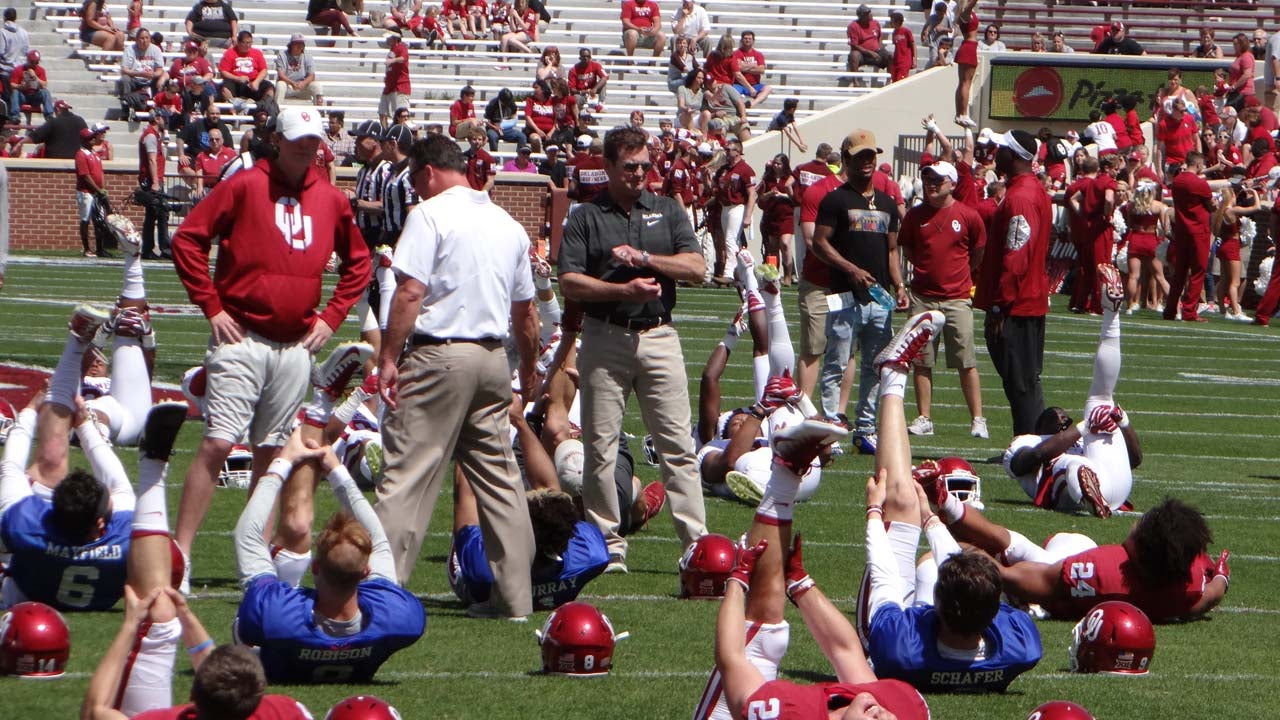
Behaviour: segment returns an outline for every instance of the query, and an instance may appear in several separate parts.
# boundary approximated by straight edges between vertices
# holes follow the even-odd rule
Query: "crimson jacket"
[[[176,269],[192,301],[210,318],[224,310],[247,329],[275,342],[297,342],[308,332],[318,317],[336,331],[367,285],[370,277],[369,251],[355,224],[348,200],[314,165],[309,167],[301,188],[287,186],[270,160],[259,160],[253,167],[217,184],[209,195],[194,208],[171,241]],[[321,279],[326,263],[335,250],[340,260],[340,279],[329,302],[318,315],[315,310],[321,298]],[[212,279],[208,271],[210,248],[214,237],[220,237],[218,256]]]
[[[1052,211],[1051,202],[1036,176],[1030,172],[1011,178],[1008,184],[1005,198],[998,208],[992,223],[977,281],[974,307],[989,311],[996,308],[1006,316],[1027,317],[1042,317],[1048,312],[1048,283],[1045,263],[1052,230]]]

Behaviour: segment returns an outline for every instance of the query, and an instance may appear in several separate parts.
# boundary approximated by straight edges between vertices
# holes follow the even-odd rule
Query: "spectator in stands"
[[[957,23],[964,39],[954,57],[958,72],[958,81],[955,93],[955,123],[975,131],[979,126],[968,116],[968,108],[974,75],[976,74],[978,45],[977,32],[979,22],[976,12],[977,0],[960,0],[957,10]]]
[[[106,135],[109,130],[109,126],[102,122],[93,124],[89,129],[93,132],[93,149],[95,154],[104,162],[111,161],[114,159],[114,154],[113,147]]]
[[[469,39],[465,34],[465,22],[463,16],[464,9],[462,0],[442,0],[440,13],[447,31],[454,36]],[[495,0],[496,5],[502,0]]]
[[[531,160],[532,148],[528,145],[521,145],[518,147],[516,156],[506,161],[501,168],[501,172],[511,172],[533,174],[537,174],[537,167]]]
[[[526,99],[524,108],[525,120],[525,134],[534,151],[540,152],[543,144],[555,128],[555,110],[550,85],[545,80],[535,80],[533,84],[533,91]]]
[[[76,191],[77,210],[79,222],[79,233],[82,244],[82,253],[84,257],[90,258],[105,254],[100,237],[97,241],[96,252],[89,249],[89,229],[92,223],[94,207],[100,197],[106,199],[106,195],[102,160],[93,151],[93,143],[96,135],[91,129],[86,128],[81,131],[81,146],[75,157]]]
[[[529,6],[527,0],[516,0],[510,16],[510,31],[500,37],[499,49],[500,53],[518,52],[527,54],[533,52],[529,45],[538,41],[538,13]],[[510,66],[505,64],[505,56],[499,56],[502,62],[494,68],[500,70],[510,70]]]
[[[978,50],[986,52],[1006,52],[1008,48],[1000,38],[1000,30],[998,26],[991,24],[985,27],[983,36],[978,41]]]
[[[221,134],[217,133],[212,133],[209,138],[209,148],[196,156],[194,165],[196,185],[196,197],[202,197],[217,184],[223,168],[232,160],[236,158],[237,154],[233,148],[224,145]]]
[[[10,81],[10,76],[17,65],[24,60],[30,49],[30,42],[28,32],[17,24],[17,13],[15,8],[5,8],[3,18],[3,23],[0,27],[0,85],[3,89],[3,97],[7,100],[11,95],[12,87]]]
[[[1215,42],[1215,33],[1214,29],[1208,26],[1202,26],[1199,32],[1200,43],[1192,52],[1192,56],[1196,58],[1220,59],[1224,57],[1223,49]]]
[[[544,150],[546,157],[537,167],[538,173],[547,176],[552,188],[566,188],[568,167],[563,157],[560,146],[555,144],[546,146]]]
[[[566,73],[562,65],[561,53],[556,46],[548,46],[543,49],[538,66],[535,71],[535,79],[548,81],[567,78]]]
[[[1263,57],[1265,54],[1267,41],[1268,43],[1267,31],[1261,28],[1255,28],[1252,35],[1252,42],[1251,49],[1255,57]]]
[[[1256,60],[1247,36],[1243,33],[1237,33],[1233,38],[1233,46],[1236,56],[1229,69],[1228,76],[1228,92],[1225,103],[1239,111],[1245,108],[1245,99],[1255,95],[1254,79]]]
[[[417,37],[425,40],[427,48],[437,50],[445,48],[451,38],[447,28],[439,19],[439,9],[436,5],[426,6],[424,14],[410,17],[410,30]]]
[[[115,27],[106,6],[106,0],[85,0],[80,11],[80,22],[79,35],[82,42],[87,45],[93,45],[109,51],[118,51],[123,50],[125,39],[125,34]]]
[[[200,0],[192,8],[185,21],[186,33],[193,39],[214,40],[220,48],[230,48],[232,38],[238,37],[238,20],[229,0]]]
[[[915,65],[915,57],[916,49],[914,37],[910,29],[905,26],[905,17],[901,12],[895,11],[890,14],[890,20],[894,49],[890,72],[890,83],[906,79]]]
[[[1264,90],[1265,106],[1275,112],[1280,113],[1280,31],[1276,31],[1268,38],[1264,53]]]
[[[605,92],[609,76],[600,64],[592,59],[592,54],[590,48],[581,48],[578,62],[570,68],[567,79],[570,91],[575,95],[577,106],[583,110],[592,109],[596,112],[603,112],[604,108]]]
[[[161,114],[165,126],[170,132],[180,130],[185,121],[184,105],[178,82],[175,78],[168,78],[161,92],[157,93],[153,99],[154,106],[151,111]]]
[[[1127,35],[1127,29],[1123,22],[1117,20],[1111,23],[1109,31],[1094,51],[1095,54],[1105,54],[1139,56],[1147,54],[1144,48],[1137,42]]]
[[[334,156],[336,165],[344,167],[352,165],[355,154],[356,139],[345,130],[345,112],[338,110],[330,110],[327,117],[328,123],[323,141]]]
[[[871,8],[865,4],[860,4],[856,11],[856,19],[847,26],[847,34],[850,50],[847,60],[847,72],[860,72],[862,64],[869,64],[875,67],[889,69],[892,58],[881,42],[882,31],[880,23],[873,19]],[[848,79],[841,81],[847,86]]]
[[[140,27],[133,45],[122,53],[121,72],[127,79],[126,91],[159,92],[168,78],[161,49],[153,44],[151,33]]]
[[[921,32],[921,37],[929,49],[928,67],[932,67],[936,58],[938,47],[943,37],[951,37],[954,31],[954,22],[946,0],[936,0],[933,4],[930,14],[927,18]]]
[[[81,131],[87,128],[87,124],[83,118],[71,112],[72,106],[63,100],[56,100],[53,104],[53,116],[43,124],[29,133],[28,137],[31,142],[45,145],[42,157],[50,159],[74,159],[81,146]]]
[[[252,99],[257,102],[274,105],[274,85],[266,80],[268,68],[265,58],[261,51],[253,46],[253,34],[246,30],[237,33],[235,45],[224,53],[219,63],[219,71],[223,80],[221,92],[225,101],[234,103],[236,98]]]
[[[761,77],[766,69],[765,57],[760,51],[754,48],[755,35],[753,31],[748,30],[741,33],[739,46],[731,56],[731,71],[733,75],[733,85],[740,95],[744,96],[744,101],[749,108],[764,102],[772,91],[772,87],[761,82]]]
[[[460,140],[471,138],[472,130],[483,127],[483,123],[476,119],[474,100],[476,92],[472,86],[468,85],[462,88],[458,99],[451,104],[450,108],[449,135]]]
[[[672,93],[678,94],[680,88],[684,85],[689,73],[698,68],[699,64],[693,52],[691,40],[684,37],[676,37],[673,43],[673,47],[669,59],[667,71],[668,77],[668,86]]]
[[[704,130],[709,129],[712,120],[723,121],[725,129],[734,134],[741,140],[750,138],[750,124],[746,114],[746,109],[744,101],[733,85],[711,79],[703,96],[702,110],[700,124]]]
[[[337,0],[308,0],[306,20],[310,23],[327,29],[331,35],[339,35],[344,32],[350,36],[356,35],[346,15],[339,6]]]
[[[483,147],[486,137],[484,130],[476,129],[468,136],[469,148],[463,154],[466,159],[466,173],[469,184],[473,190],[487,192],[492,189],[496,173],[495,160]]]
[[[306,52],[305,39],[302,34],[294,33],[285,49],[278,52],[276,60],[277,80],[285,86],[284,93],[285,102],[294,98],[309,99],[316,105],[323,105],[323,92],[319,84],[315,82],[315,71],[313,58]]]
[[[1052,36],[1052,43],[1049,51],[1056,53],[1075,53],[1074,49],[1065,43],[1065,37],[1064,33],[1060,31],[1055,31]]]
[[[478,38],[484,37],[488,32],[488,9],[485,0],[464,0],[465,4],[463,16],[464,25],[471,37]]]
[[[183,44],[183,57],[175,59],[169,70],[169,77],[180,80],[182,91],[183,105],[190,111],[195,112],[198,108],[201,113],[214,101],[215,88],[213,70],[209,62],[199,54],[200,44],[189,40]]]
[[[579,113],[576,100],[569,90],[566,80],[559,78],[549,81],[552,91],[552,102],[554,122],[553,130],[548,139],[550,143],[564,147],[571,147],[577,135],[577,120]]]
[[[804,142],[795,123],[795,113],[798,106],[798,98],[789,98],[784,101],[783,109],[771,120],[766,132],[780,132],[788,139],[797,146],[801,152],[807,152],[807,146]]]
[[[189,185],[193,185],[197,173],[193,166],[194,159],[199,153],[208,151],[211,147],[209,140],[210,135],[217,134],[222,135],[224,147],[234,147],[230,131],[221,118],[221,112],[216,104],[211,104],[206,108],[203,118],[188,122],[183,130],[176,138],[177,144],[176,152],[179,174]]]
[[[711,49],[711,42],[710,38],[711,24],[706,10],[695,0],[682,0],[681,8],[674,13],[671,24],[672,37],[677,39],[683,38],[689,41],[691,51],[695,46],[705,56]]]
[[[411,30],[410,21],[421,9],[422,0],[390,0],[387,14],[383,17],[382,26],[385,30],[402,32],[406,30]]]
[[[393,32],[387,34],[385,38],[388,49],[385,61],[384,85],[379,103],[378,113],[381,124],[386,127],[395,110],[402,107],[408,107],[410,103],[411,87],[408,49],[399,34]]]
[[[934,57],[929,67],[950,67],[953,63],[952,53],[953,43],[953,39],[950,35],[939,38],[939,39],[934,51]]]
[[[704,133],[706,128],[702,123],[701,114],[704,102],[704,90],[705,74],[702,69],[695,68],[685,75],[683,84],[676,90],[677,102],[677,120],[681,128],[691,132]]]
[[[497,95],[486,104],[484,115],[490,151],[496,151],[499,140],[516,143],[518,145],[525,144],[529,141],[519,126],[517,115],[518,110],[511,90],[507,88],[502,88]]]
[[[1031,37],[1030,41],[1029,52],[1039,53],[1048,52],[1045,39],[1042,33],[1038,32],[1034,32]]]
[[[633,56],[637,47],[653,50],[653,57],[660,57],[666,46],[666,36],[661,27],[661,18],[657,0],[623,0],[621,14],[623,47],[627,56]]]
[[[41,53],[37,50],[30,50],[27,54],[25,64],[15,67],[10,76],[10,83],[13,88],[10,98],[10,122],[17,125],[25,104],[32,109],[25,111],[28,115],[34,110],[39,109],[47,122],[53,118],[55,109],[51,93],[48,88],[46,71],[41,65]],[[79,142],[78,129],[75,145],[66,159],[73,157]]]

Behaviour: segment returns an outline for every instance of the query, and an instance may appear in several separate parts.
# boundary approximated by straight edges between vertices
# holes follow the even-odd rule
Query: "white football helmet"
[[[958,457],[944,457],[937,460],[938,472],[938,479],[945,485],[947,492],[955,496],[962,502],[979,510],[984,508],[981,498],[981,479],[968,461]]]
[[[248,446],[237,444],[233,448],[225,461],[224,466],[218,477],[218,486],[240,489],[247,489],[250,485],[252,478],[253,453]]]
[[[0,446],[5,443],[9,434],[16,423],[17,412],[11,404],[7,400],[0,399]]]

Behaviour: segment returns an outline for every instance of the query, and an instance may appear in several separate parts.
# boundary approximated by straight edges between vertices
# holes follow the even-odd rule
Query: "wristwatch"
[[[649,266],[651,260],[651,256],[650,252],[646,251],[642,251],[641,258],[641,266]]]

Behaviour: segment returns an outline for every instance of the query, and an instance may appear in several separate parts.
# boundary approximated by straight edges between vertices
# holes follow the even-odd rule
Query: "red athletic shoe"
[[[645,510],[642,524],[647,524],[651,519],[659,514],[666,504],[666,493],[663,484],[659,481],[654,481],[647,485],[642,490],[645,506]]]

